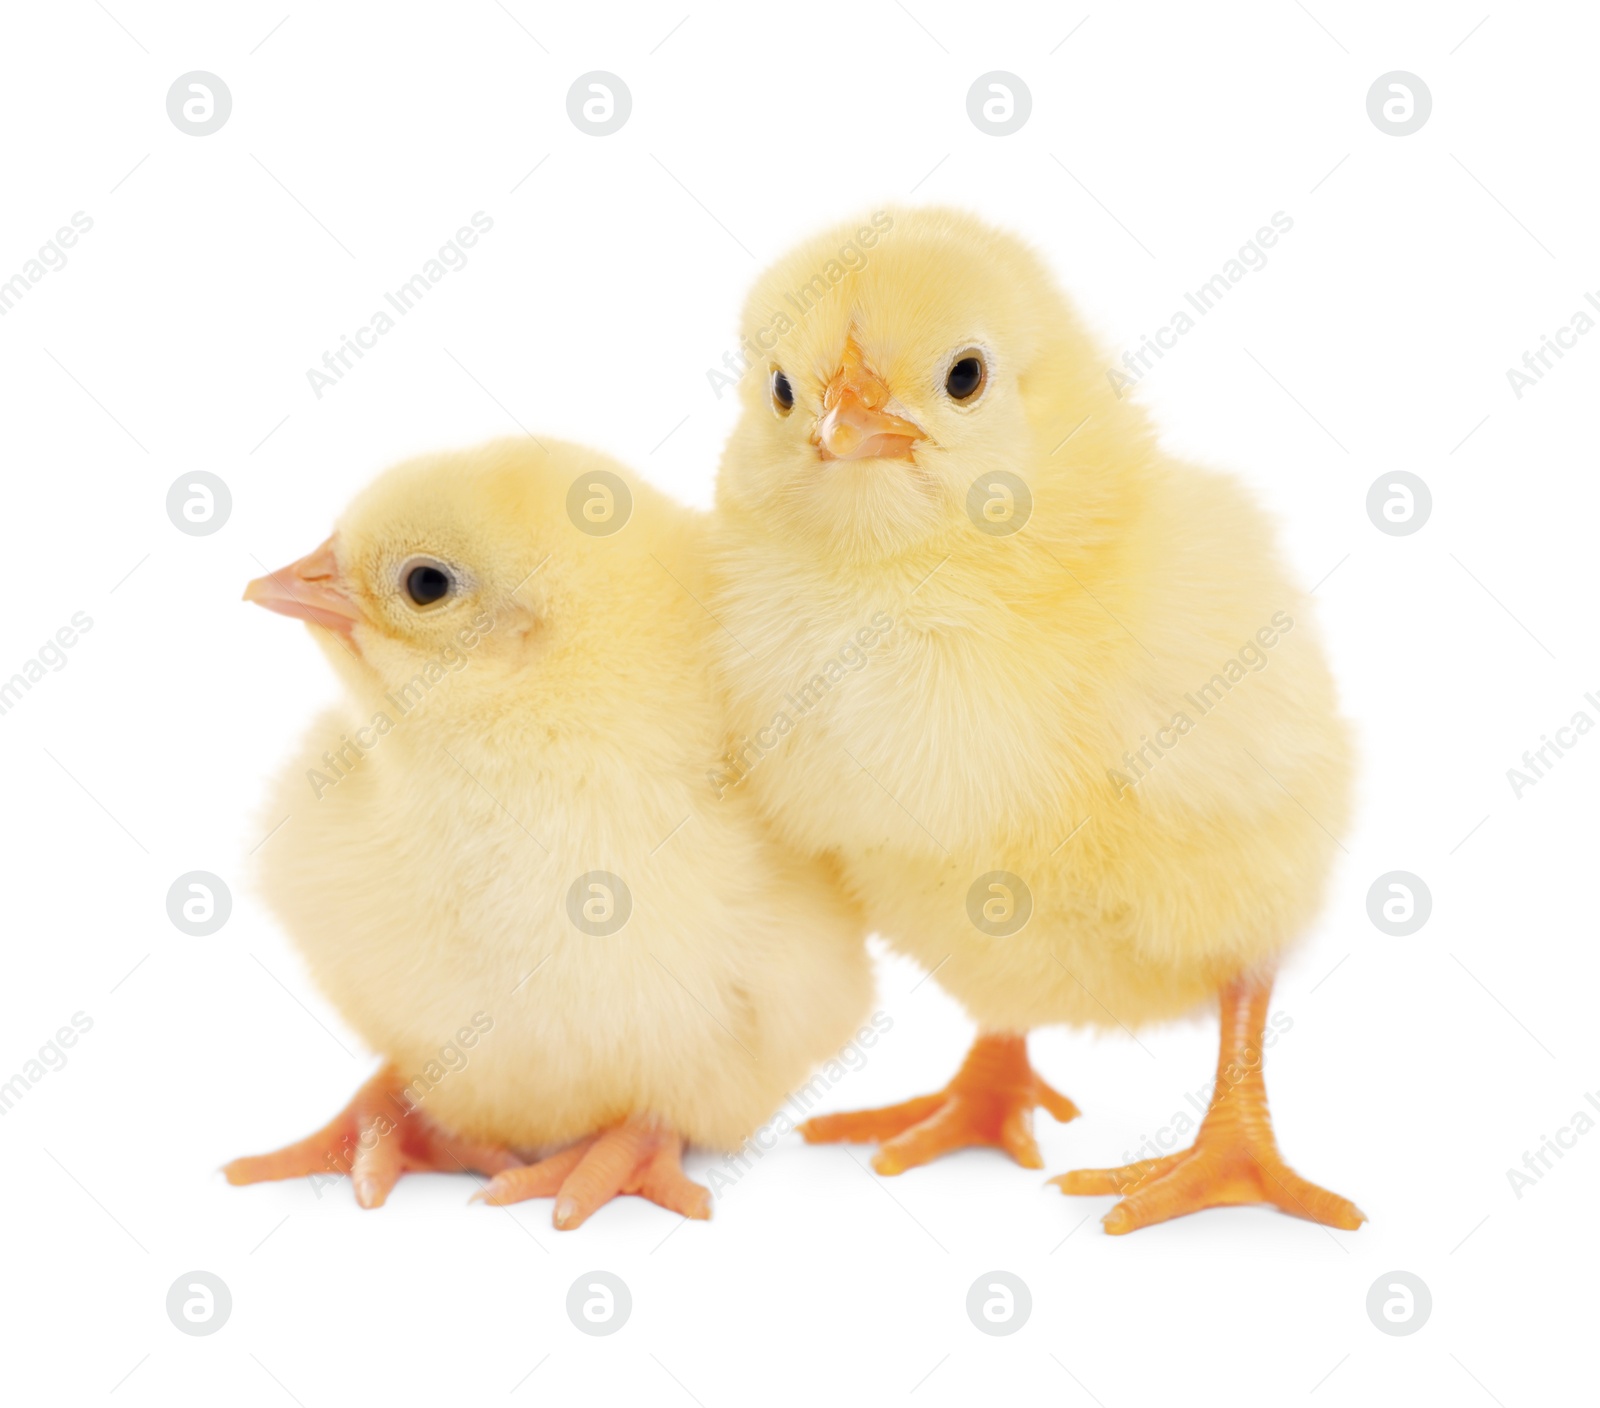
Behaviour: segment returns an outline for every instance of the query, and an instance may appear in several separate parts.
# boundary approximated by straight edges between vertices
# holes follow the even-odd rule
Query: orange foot
[[[1355,1230],[1367,1219],[1352,1202],[1302,1178],[1289,1167],[1278,1151],[1268,1109],[1262,1067],[1262,1031],[1271,990],[1271,980],[1237,980],[1222,991],[1222,1037],[1217,1080],[1212,1102],[1190,1150],[1109,1169],[1079,1170],[1050,1180],[1069,1195],[1119,1194],[1122,1198],[1102,1220],[1108,1234],[1121,1234],[1205,1208],[1246,1204],[1270,1204],[1292,1215],[1347,1230]]]
[[[1282,1159],[1275,1147],[1256,1149],[1244,1142],[1222,1141],[1205,1142],[1204,1130],[1190,1151],[1113,1168],[1070,1172],[1050,1181],[1069,1194],[1089,1195],[1115,1193],[1124,1197],[1102,1220],[1109,1234],[1120,1234],[1210,1207],[1269,1203],[1292,1215],[1347,1230],[1355,1230],[1367,1219],[1352,1202],[1300,1177]]]
[[[799,1127],[808,1143],[885,1141],[872,1163],[880,1174],[892,1175],[926,1163],[945,1153],[977,1145],[1002,1148],[1024,1167],[1041,1168],[1044,1164],[1031,1130],[1033,1108],[1040,1105],[1063,1124],[1079,1115],[1077,1107],[1036,1075],[1028,1061],[1025,1035],[983,1033],[977,1038],[960,1070],[942,1092],[880,1109],[815,1117]]]
[[[705,1220],[711,1217],[710,1191],[687,1178],[681,1167],[682,1138],[650,1120],[631,1119],[597,1134],[591,1135],[537,1163],[500,1172],[473,1198],[497,1206],[540,1197],[556,1196],[553,1223],[558,1230],[574,1230],[602,1206],[620,1194],[636,1194],[687,1217]]]
[[[309,1176],[351,1175],[358,1204],[367,1209],[381,1206],[403,1173],[417,1171],[497,1173],[520,1165],[520,1160],[507,1149],[450,1135],[410,1105],[402,1095],[403,1086],[392,1067],[384,1067],[359,1089],[344,1110],[319,1132],[273,1153],[236,1159],[223,1168],[229,1183],[236,1185]]]

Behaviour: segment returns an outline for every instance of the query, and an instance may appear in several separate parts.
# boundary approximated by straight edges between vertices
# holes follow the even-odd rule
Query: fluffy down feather
[[[260,887],[323,991],[366,1042],[393,1063],[432,1120],[464,1136],[526,1149],[562,1143],[632,1116],[655,1117],[695,1143],[736,1148],[812,1065],[847,1041],[870,997],[861,921],[824,862],[797,859],[771,840],[748,797],[718,800],[705,777],[724,741],[709,675],[703,523],[600,455],[571,445],[506,440],[467,453],[430,456],[391,469],[351,504],[334,538],[340,572],[363,615],[348,647],[334,632],[310,628],[349,690],[346,702],[318,719],[275,787],[264,816],[289,819],[260,853]],[[567,512],[569,487],[598,471],[620,476],[632,492],[632,519],[610,537],[580,532]],[[580,932],[569,916],[568,895],[578,878],[601,870],[622,877],[632,896],[632,917],[609,937]],[[400,590],[400,568],[420,554],[450,566],[460,588],[440,604],[418,611]],[[336,776],[323,757],[350,739],[364,751]],[[486,1029],[469,1051],[458,1038],[475,1020]]]
[[[743,332],[772,356],[742,380],[743,414],[722,460],[715,528],[717,639],[736,740],[728,770],[797,849],[837,855],[874,928],[930,968],[984,1028],[1017,1031],[1052,1022],[1134,1025],[1210,1003],[1225,982],[1278,956],[1312,921],[1349,807],[1351,749],[1306,600],[1278,564],[1269,523],[1234,481],[1164,454],[1139,408],[1113,393],[1101,354],[1037,256],[1019,241],[955,211],[896,210],[888,229],[838,281],[813,280],[857,233],[855,225],[825,233],[792,252],[762,278],[747,301]],[[926,435],[910,460],[820,458],[814,428],[848,339],[893,395],[886,409],[914,421]],[[989,936],[972,921],[972,905],[1006,898],[974,883],[999,870],[1023,879],[1033,916],[1010,937]],[[860,669],[798,695],[861,626],[886,617]],[[963,406],[945,392],[946,369],[971,349],[988,363],[984,394]],[[981,532],[985,503],[1003,521],[1007,495],[1032,509],[1020,532]],[[803,315],[785,294],[809,285],[829,288]],[[792,410],[774,401],[771,378],[781,368],[793,392]],[[793,717],[781,738],[768,725],[786,709]]]

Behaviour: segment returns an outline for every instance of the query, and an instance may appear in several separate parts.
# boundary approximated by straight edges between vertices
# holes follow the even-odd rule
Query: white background
[[[562,6],[476,0],[446,10],[77,3],[6,12],[4,280],[80,209],[95,226],[0,322],[8,566],[0,677],[82,610],[95,625],[0,724],[7,880],[0,1079],[81,1010],[94,1028],[0,1120],[7,1224],[0,1375],[16,1401],[329,1405],[353,1401],[768,1402],[1069,1402],[1550,1403],[1591,1381],[1600,1130],[1517,1198],[1506,1173],[1599,1089],[1591,804],[1600,746],[1592,734],[1518,801],[1504,774],[1600,687],[1592,620],[1597,334],[1517,400],[1505,373],[1599,289],[1594,15],[1584,6],[1342,3],[1029,8],[932,0],[834,5]],[[1277,210],[1295,227],[1138,388],[1173,448],[1239,472],[1277,513],[1293,568],[1315,596],[1364,757],[1361,810],[1322,920],[1284,970],[1274,1005],[1294,1019],[1268,1064],[1280,1143],[1300,1172],[1356,1200],[1372,1221],[1352,1235],[1254,1209],[1209,1212],[1114,1240],[1098,1228],[1109,1199],[1068,1199],[995,1153],[971,1152],[889,1181],[866,1172],[867,1150],[781,1144],[695,1225],[629,1198],[570,1235],[551,1230],[549,1202],[468,1208],[466,1178],[407,1177],[383,1211],[358,1212],[346,1186],[226,1187],[217,1166],[306,1133],[340,1106],[372,1066],[244,884],[265,784],[334,682],[302,631],[238,603],[244,581],[316,545],[351,492],[397,457],[528,428],[594,442],[685,499],[706,505],[735,402],[708,387],[758,268],[824,222],[906,198],[967,206],[1034,239],[1115,353],[1166,321]],[[1050,1029],[1033,1038],[1038,1066],[1085,1111],[1068,1127],[1038,1118],[1048,1172],[1118,1162],[1212,1072],[1214,1021],[1105,1039]],[[925,1093],[954,1070],[971,1032],[958,1007],[907,963],[879,972],[893,1031],[829,1098],[839,1108]],[[469,260],[319,401],[304,374],[479,209],[495,222]],[[188,938],[167,921],[167,887],[197,868],[234,884],[233,918],[213,938]],[[581,1336],[563,1309],[573,1279],[598,1267],[631,1286],[633,1318],[612,1338]],[[1367,486],[1401,468],[1432,486],[1433,517],[1414,537],[1383,536],[1365,516]],[[214,537],[184,537],[165,517],[167,486],[204,468],[231,486],[233,517]],[[168,1286],[198,1267],[232,1288],[232,1319],[209,1338],[179,1335],[164,1312]],[[1367,919],[1367,887],[1394,868],[1425,878],[1434,913],[1417,935],[1390,939]],[[979,1335],[964,1311],[968,1286],[995,1268],[1026,1280],[1032,1319],[1009,1338]],[[630,122],[602,140],[567,120],[567,87],[594,68],[622,75],[634,98]],[[992,68],[1021,75],[1034,96],[1029,124],[997,139],[968,120],[966,90]],[[1395,68],[1421,75],[1435,104],[1421,132],[1397,139],[1367,119],[1367,88]],[[196,139],[167,119],[166,90],[192,68],[220,74],[234,98],[226,126]],[[1411,1337],[1381,1335],[1365,1313],[1369,1286],[1399,1268],[1430,1286],[1432,1319]]]

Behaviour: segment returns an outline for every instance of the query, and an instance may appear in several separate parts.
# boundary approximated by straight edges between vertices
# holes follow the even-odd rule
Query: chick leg
[[[682,1139],[675,1133],[650,1120],[632,1119],[590,1136],[537,1163],[500,1172],[474,1199],[499,1206],[531,1198],[556,1196],[553,1223],[558,1230],[574,1230],[603,1205],[620,1195],[635,1194],[685,1216],[703,1220],[711,1216],[710,1193],[685,1175],[681,1166]]]
[[[879,1109],[816,1117],[799,1126],[808,1143],[884,1141],[872,1164],[880,1174],[893,1175],[926,1163],[947,1152],[978,1145],[1002,1148],[1023,1167],[1043,1168],[1043,1161],[1032,1133],[1032,1110],[1041,1105],[1057,1120],[1064,1123],[1080,1114],[1076,1106],[1037,1076],[1028,1061],[1025,1035],[981,1032],[956,1076],[940,1093]]]
[[[318,1132],[271,1154],[238,1158],[222,1170],[233,1185],[320,1175],[351,1175],[358,1204],[366,1209],[381,1206],[403,1173],[417,1171],[498,1173],[521,1163],[509,1150],[449,1134],[407,1103],[394,1068],[385,1066],[359,1089],[344,1110]]]
[[[1270,977],[1236,979],[1221,991],[1221,1036],[1215,1093],[1192,1146],[1188,1150],[1111,1169],[1079,1170],[1050,1180],[1068,1194],[1120,1194],[1123,1199],[1102,1219],[1107,1233],[1120,1234],[1208,1207],[1268,1203],[1292,1215],[1348,1230],[1356,1230],[1366,1217],[1353,1203],[1300,1177],[1284,1162],[1275,1142],[1264,1083],[1262,1037],[1272,985]]]

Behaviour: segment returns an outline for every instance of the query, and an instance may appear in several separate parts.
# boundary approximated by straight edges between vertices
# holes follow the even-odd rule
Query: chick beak
[[[918,424],[886,410],[892,395],[886,382],[867,367],[857,342],[851,336],[846,342],[839,369],[824,391],[822,416],[817,420],[812,438],[822,460],[895,459],[912,460],[914,444],[926,437]]]
[[[351,640],[353,628],[362,618],[345,588],[337,562],[334,537],[330,537],[313,552],[282,569],[250,581],[242,597],[279,614],[298,618],[341,634],[347,640]]]

